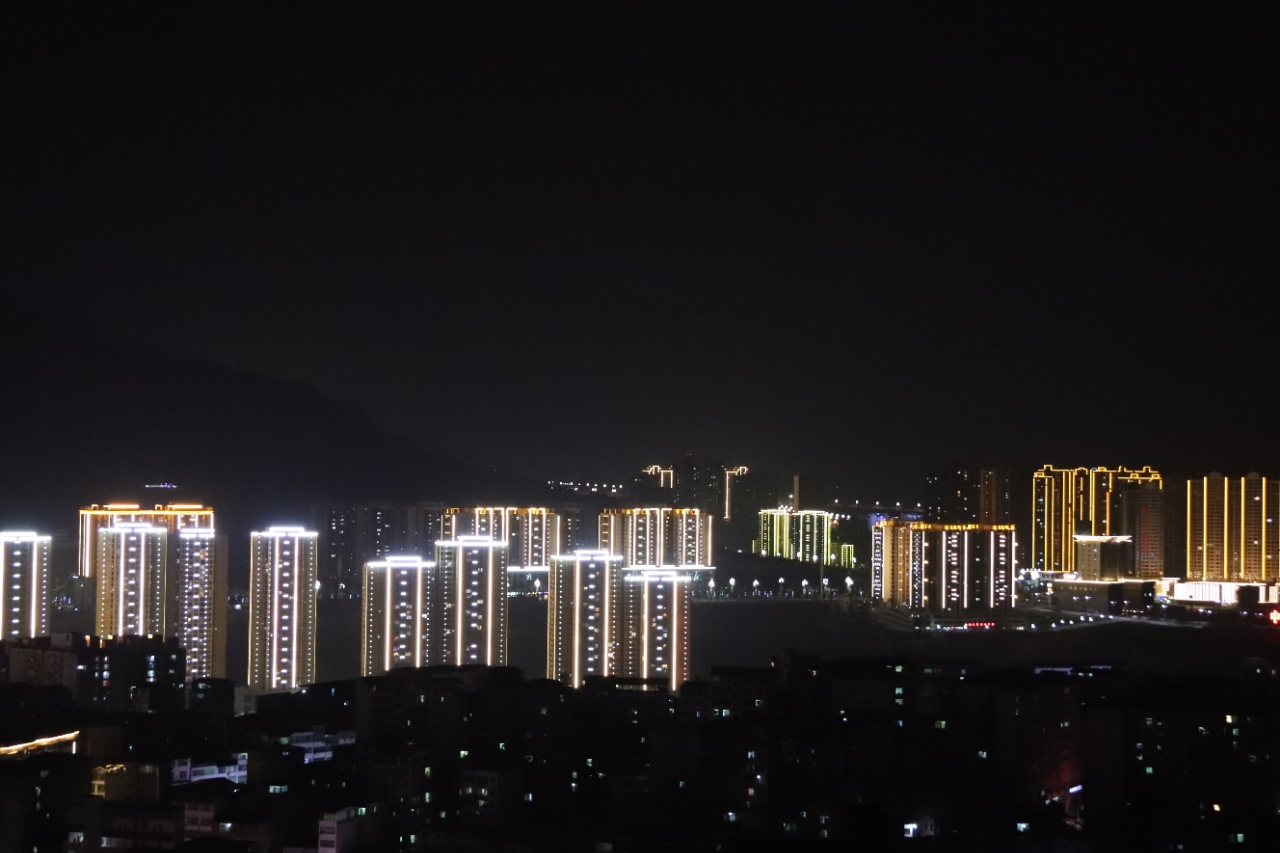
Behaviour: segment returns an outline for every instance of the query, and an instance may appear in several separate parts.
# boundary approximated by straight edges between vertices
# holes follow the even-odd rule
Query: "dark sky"
[[[593,9],[520,3],[417,11],[244,6],[54,7],[0,12],[4,148],[0,171],[0,287],[43,306],[171,351],[300,381],[367,409],[388,428],[482,465],[545,478],[621,479],[643,464],[691,450],[751,466],[827,474],[870,489],[909,492],[927,467],[954,459],[993,464],[1154,464],[1173,469],[1280,472],[1272,422],[1276,382],[1277,82],[1273,20],[1254,17],[1249,7],[1086,4],[910,5],[875,12],[796,3],[602,4]]]

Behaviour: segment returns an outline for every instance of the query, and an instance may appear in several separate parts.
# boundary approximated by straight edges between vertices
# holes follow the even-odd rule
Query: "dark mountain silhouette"
[[[0,527],[31,526],[44,530],[74,529],[76,508],[89,503],[129,499],[144,503],[162,502],[173,495],[143,489],[145,483],[169,482],[181,486],[174,499],[206,501],[219,510],[219,526],[235,539],[260,524],[303,519],[306,502],[371,499],[544,503],[552,497],[545,485],[466,465],[448,455],[382,431],[363,410],[326,397],[305,386],[157,351],[142,344],[118,340],[105,331],[113,311],[128,307],[104,305],[102,328],[88,328],[21,303],[0,303],[0,365],[4,400],[0,431]]]

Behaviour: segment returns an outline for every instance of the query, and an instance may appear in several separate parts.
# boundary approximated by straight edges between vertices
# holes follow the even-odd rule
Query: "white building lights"
[[[49,634],[49,570],[51,537],[31,532],[0,532],[0,641],[42,636]]]
[[[440,638],[446,662],[457,665],[480,664],[505,667],[507,660],[508,604],[507,543],[493,540],[486,536],[468,535],[436,542],[435,552],[441,604],[449,616],[442,621]]]
[[[669,566],[629,567],[623,570],[623,623],[621,630],[622,651],[618,674],[635,677],[664,679],[673,691],[690,678],[690,601],[694,576],[714,570],[704,566]]]
[[[294,690],[315,680],[315,660],[318,534],[299,527],[271,527],[267,531],[251,533],[249,619],[249,687],[259,690]]]
[[[447,662],[438,637],[447,612],[435,563],[416,556],[394,556],[366,563],[364,577],[363,610],[362,672],[366,676],[380,675],[396,667],[418,667]]]
[[[106,504],[94,504],[80,510],[79,559],[79,574],[83,577],[95,577],[101,556],[98,550],[99,530],[111,527],[120,522],[145,523],[165,528],[172,537],[176,537],[177,531],[186,527],[206,529],[214,529],[214,510],[201,504],[188,503],[157,505],[150,509],[146,509],[136,503],[110,503]]]
[[[219,538],[212,529],[184,528],[178,531],[177,557],[180,588],[180,614],[177,623],[177,636],[180,644],[186,651],[187,680],[208,677],[225,677],[225,612],[226,600],[225,553]]]
[[[165,631],[166,577],[168,566],[168,531],[166,527],[146,523],[117,520],[112,526],[97,528],[98,541],[95,558],[97,582],[97,608],[96,633],[100,636],[143,635],[163,635]]]
[[[622,581],[622,557],[599,550],[579,550],[574,554],[553,556],[549,573],[547,677],[561,680],[573,687],[581,686],[584,677],[617,675],[623,651],[622,646],[625,598]]]

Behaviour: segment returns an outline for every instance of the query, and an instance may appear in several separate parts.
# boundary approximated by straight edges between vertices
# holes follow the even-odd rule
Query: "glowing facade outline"
[[[274,526],[265,531],[251,533],[249,616],[249,687],[261,691],[293,690],[315,681],[315,664],[318,534],[300,527]]]
[[[49,580],[51,536],[23,531],[0,531],[0,640],[37,637],[49,634]]]
[[[1125,489],[1163,491],[1163,479],[1159,472],[1147,465],[1140,469],[1114,468],[1057,468],[1047,465],[1033,474],[1033,512],[1029,568],[1035,571],[1073,573],[1077,570],[1073,536],[1087,529],[1088,535],[1116,535],[1133,532],[1143,542],[1152,539],[1137,559],[1142,576],[1157,576],[1163,572],[1163,527],[1161,517],[1151,517],[1149,523],[1160,533],[1148,538],[1146,530],[1125,530],[1120,509],[1121,496]]]
[[[188,680],[209,677],[225,678],[226,610],[227,593],[225,543],[212,529],[187,528],[179,529],[176,556],[178,565],[176,574],[180,584],[179,613],[176,622],[176,635],[180,644],[186,651],[186,674]]]
[[[1274,517],[1280,502],[1280,480],[1271,479],[1252,473],[1240,478],[1231,478],[1214,473],[1201,478],[1189,480],[1187,486],[1186,561],[1188,581],[1214,581],[1256,583],[1268,583],[1275,581],[1280,555],[1280,541]]]
[[[549,576],[547,655],[546,677],[561,680],[573,687],[581,686],[585,677],[618,675],[622,652],[622,633],[625,623],[622,557],[602,550],[579,550],[572,554],[553,556]]]
[[[439,642],[432,643],[433,632],[438,632],[445,613],[439,602],[440,591],[435,563],[416,556],[392,556],[383,560],[366,562],[363,589],[362,673],[366,676],[380,675],[396,667],[421,667],[445,662]]]
[[[712,516],[695,508],[637,507],[606,510],[599,518],[599,547],[613,554],[623,556],[626,567],[671,565],[680,566],[703,566],[712,564]]]
[[[1016,605],[1016,529],[1014,525],[942,524],[887,519],[875,523],[872,539],[872,597],[892,605],[941,611],[1006,609]]]
[[[435,548],[435,561],[440,577],[442,606],[451,611],[442,630],[442,640],[448,662],[457,665],[480,664],[503,667],[507,664],[508,608],[507,543],[476,535],[464,535],[451,540],[437,541]]]
[[[164,635],[166,626],[166,580],[168,572],[168,528],[143,522],[117,521],[112,526],[97,528],[98,543],[95,556],[97,588],[96,633],[103,637],[130,635]]]
[[[192,503],[156,504],[153,509],[144,509],[137,503],[110,503],[106,504],[93,504],[80,510],[78,571],[81,577],[94,577],[98,566],[98,530],[114,526],[118,522],[146,523],[165,528],[172,537],[176,537],[177,531],[185,527],[214,529],[214,510],[210,507]]]

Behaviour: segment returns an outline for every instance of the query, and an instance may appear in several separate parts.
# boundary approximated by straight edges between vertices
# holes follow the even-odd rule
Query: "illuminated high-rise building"
[[[831,561],[831,547],[832,513],[812,510],[803,510],[792,513],[792,543],[795,550],[793,558],[805,562],[825,565]]]
[[[181,647],[186,650],[186,670],[188,680],[208,677],[225,678],[227,584],[226,573],[226,539],[210,529],[183,528],[177,534],[177,575],[181,584],[177,619],[167,619],[173,626],[169,635],[177,637]]]
[[[791,537],[791,511],[786,508],[760,510],[759,515],[759,533],[756,543],[756,550],[759,555],[789,559],[793,556]]]
[[[549,573],[547,652],[546,677],[560,680],[573,687],[580,687],[585,677],[617,675],[623,651],[623,632],[625,628],[623,557],[598,550],[581,550],[573,554],[553,556]]]
[[[562,537],[561,517],[547,508],[481,507],[463,511],[457,514],[457,535],[487,536],[508,545],[509,570],[547,571],[551,556],[560,553]]]
[[[250,565],[248,681],[250,688],[261,691],[294,690],[315,680],[318,535],[301,527],[275,526],[266,531],[251,533]]]
[[[903,522],[896,519],[887,519],[876,523],[872,532],[872,599],[895,605],[917,608],[923,607],[925,598],[923,536],[916,533],[913,522]]]
[[[130,635],[164,635],[166,624],[166,580],[169,562],[168,531],[166,527],[147,523],[117,520],[113,526],[96,528],[97,542],[93,563],[97,584],[96,634],[104,637]]]
[[[214,510],[201,504],[157,504],[151,509],[145,509],[135,503],[100,504],[95,504],[80,510],[79,561],[79,574],[83,577],[94,577],[101,558],[98,533],[99,529],[112,527],[118,522],[143,523],[165,528],[169,535],[171,544],[176,544],[178,530],[185,528],[214,529]]]
[[[39,637],[49,635],[49,582],[51,537],[30,532],[7,532],[0,532],[0,641]]]
[[[850,569],[856,567],[855,546],[851,544],[840,544],[839,548],[838,564],[841,568]]]
[[[745,466],[737,466],[732,468],[726,467],[724,470],[724,499],[723,520],[728,521],[732,521],[732,499],[733,483],[736,478],[747,474],[749,469]]]
[[[712,514],[689,508],[626,508],[606,510],[599,518],[599,547],[623,558],[626,566],[706,566],[712,563]]]
[[[676,690],[690,678],[690,601],[694,567],[642,567],[627,567],[623,570],[624,624],[621,630],[621,650],[617,674],[622,676],[665,679],[670,689]],[[703,571],[709,571],[708,567],[696,567]]]
[[[873,530],[872,579],[873,597],[891,604],[939,611],[984,610],[1008,608],[1014,605],[1016,534],[1014,525],[956,525],[891,520],[879,521]]]
[[[366,676],[376,676],[398,667],[419,667],[450,662],[444,643],[443,623],[448,617],[440,575],[434,563],[415,556],[393,556],[366,564],[362,601],[363,611],[362,673]]]
[[[1214,473],[1202,478],[1188,481],[1187,496],[1187,517],[1186,572],[1188,580],[1252,583],[1275,582],[1280,561],[1280,536],[1274,519],[1280,507],[1280,480],[1269,480],[1255,473],[1239,478],[1230,478]]]
[[[463,535],[451,540],[440,540],[435,547],[435,560],[440,577],[440,600],[449,616],[441,631],[448,662],[455,665],[481,664],[504,667],[507,661],[508,611],[507,543],[478,535]]]
[[[1036,571],[1076,573],[1076,550],[1074,538],[1077,534],[1099,536],[1131,535],[1138,544],[1134,554],[1143,577],[1159,577],[1163,572],[1164,552],[1162,476],[1149,466],[1136,470],[1122,468],[1080,468],[1062,469],[1047,466],[1033,475],[1033,521],[1029,568]]]

